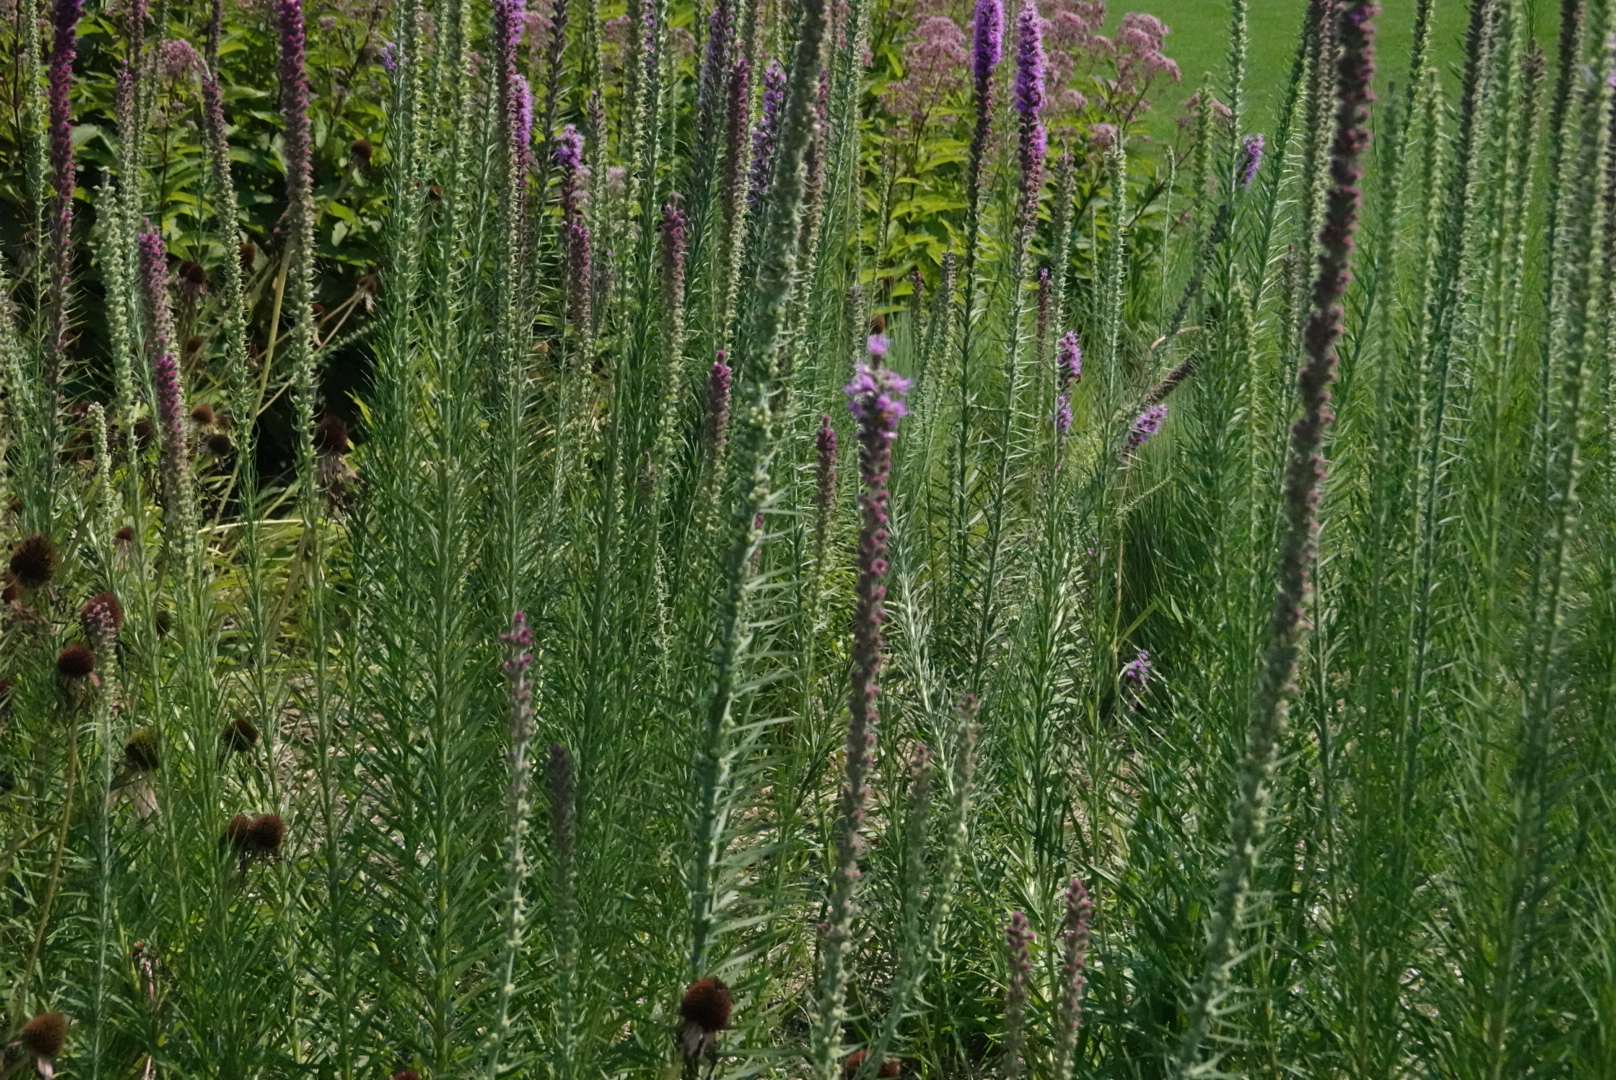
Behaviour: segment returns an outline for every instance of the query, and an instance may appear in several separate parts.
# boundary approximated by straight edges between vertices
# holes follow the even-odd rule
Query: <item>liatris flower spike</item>
[[[1024,0],[1017,22],[1016,70],[1013,91],[1013,106],[1020,119],[1019,156],[1021,169],[1023,197],[1035,199],[1041,182],[1043,161],[1047,153],[1047,134],[1040,117],[1045,98],[1045,60],[1042,39],[1042,23],[1035,0]]]
[[[1058,434],[1065,436],[1069,431],[1073,421],[1073,414],[1071,408],[1069,395],[1061,392],[1057,397],[1052,420]]]
[[[1152,664],[1148,650],[1141,650],[1134,659],[1125,664],[1121,670],[1120,676],[1126,682],[1131,683],[1135,691],[1143,691],[1147,684],[1152,670]]]
[[[1005,932],[1008,955],[1009,974],[1005,1008],[1005,1033],[1002,1074],[1007,1077],[1020,1077],[1025,1071],[1023,1059],[1026,1013],[1030,992],[1031,959],[1030,948],[1035,936],[1024,913],[1016,910],[1012,915]]]
[[[980,96],[984,87],[991,88],[993,73],[1002,57],[1004,25],[1004,10],[1002,0],[978,0],[975,11],[973,43],[973,77]]]
[[[1082,350],[1075,331],[1068,331],[1058,340],[1056,357],[1059,393],[1069,393],[1072,385],[1082,380]]]
[[[1149,407],[1133,421],[1127,439],[1127,450],[1131,452],[1139,448],[1159,432],[1168,413],[1167,406],[1163,403],[1157,403]]]
[[[709,372],[708,387],[708,437],[713,448],[720,448],[726,443],[729,420],[733,373],[731,367],[725,363],[727,353],[719,349]]]
[[[1070,1080],[1081,1015],[1082,998],[1085,989],[1091,903],[1088,892],[1080,879],[1073,876],[1065,893],[1066,912],[1063,924],[1064,954],[1056,1011],[1054,1080]]]
[[[786,89],[786,71],[778,61],[773,61],[763,74],[762,110],[753,132],[751,174],[748,196],[749,202],[754,211],[759,207],[772,175],[774,151]]]
[[[1237,174],[1241,191],[1247,191],[1255,180],[1264,156],[1265,140],[1263,134],[1245,135],[1237,168]]]

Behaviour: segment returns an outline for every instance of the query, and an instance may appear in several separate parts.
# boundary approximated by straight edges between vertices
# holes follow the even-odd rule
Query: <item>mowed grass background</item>
[[[1177,97],[1180,101],[1209,79],[1219,97],[1226,97],[1230,4],[1225,0],[1127,0],[1109,5],[1108,28],[1113,32],[1125,12],[1140,11],[1158,16],[1171,28],[1164,51],[1179,63],[1185,77]],[[1267,126],[1284,90],[1307,0],[1249,0],[1249,92],[1256,110],[1255,123]],[[1399,85],[1405,82],[1417,0],[1384,0],[1377,24],[1378,77],[1383,94],[1388,81]],[[1464,38],[1470,4],[1465,0],[1439,0],[1436,6],[1435,52],[1450,92],[1458,88],[1464,57]],[[1552,57],[1556,22],[1555,5],[1540,0],[1526,4],[1532,29],[1544,51]],[[1167,108],[1153,111],[1149,121],[1157,138],[1173,139],[1177,109]],[[1171,90],[1159,93],[1161,104],[1176,104]]]

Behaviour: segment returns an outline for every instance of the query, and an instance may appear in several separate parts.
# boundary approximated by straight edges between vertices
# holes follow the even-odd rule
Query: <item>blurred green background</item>
[[[1176,100],[1189,96],[1210,72],[1218,96],[1226,97],[1227,48],[1230,4],[1225,0],[1113,0],[1107,23],[1113,30],[1124,12],[1136,10],[1158,15],[1171,29],[1164,51],[1181,65],[1185,80]],[[1249,0],[1249,86],[1258,126],[1265,127],[1282,93],[1307,0]],[[1401,83],[1406,74],[1417,0],[1383,0],[1377,39],[1381,79]],[[1467,0],[1436,0],[1435,52],[1450,82],[1457,85],[1469,5]],[[1550,0],[1530,0],[1527,6],[1537,37],[1553,63],[1557,6]],[[1152,117],[1160,135],[1169,135],[1175,110],[1171,107],[1158,110]],[[1156,97],[1163,106],[1177,105],[1170,92],[1161,92]]]

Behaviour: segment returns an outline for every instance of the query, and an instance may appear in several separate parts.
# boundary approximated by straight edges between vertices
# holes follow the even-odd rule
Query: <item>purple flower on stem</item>
[[[1041,368],[1046,352],[1051,310],[1051,299],[1052,279],[1048,267],[1040,267],[1037,277],[1037,315],[1035,339],[1037,363]]]
[[[575,213],[572,221],[564,227],[566,235],[566,275],[568,302],[571,320],[580,333],[587,332],[591,319],[591,299],[593,272],[591,231]]]
[[[1145,689],[1152,671],[1152,664],[1148,650],[1141,650],[1134,659],[1126,663],[1121,670],[1120,677],[1125,681],[1131,684],[1135,692],[1141,692]]]
[[[573,124],[567,124],[557,138],[554,152],[556,163],[565,173],[575,176],[582,169],[584,161],[584,140],[582,135]]]
[[[1127,449],[1131,452],[1150,440],[1160,430],[1168,412],[1166,403],[1157,403],[1150,406],[1133,421],[1127,438]]]
[[[1261,133],[1245,136],[1239,161],[1237,167],[1237,173],[1241,190],[1248,190],[1255,179],[1263,160],[1265,145],[1265,138]]]
[[[166,246],[160,234],[153,232],[142,232],[138,240],[141,280],[151,327],[149,344],[166,502],[178,528],[185,527],[179,518],[185,511],[183,480],[185,467],[188,460],[187,417],[179,368],[173,347],[174,325],[169,299],[169,278]]]
[[[55,208],[50,217],[52,268],[56,288],[54,337],[52,343],[51,392],[59,380],[68,336],[71,282],[73,200],[76,178],[72,140],[71,111],[71,93],[78,23],[82,14],[83,0],[56,0],[53,11],[53,37],[48,76],[50,161],[55,192]]]
[[[709,372],[708,385],[708,438],[715,451],[722,448],[726,441],[729,420],[733,375],[732,368],[726,364],[726,352],[719,349]]]
[[[889,337],[879,334],[869,335],[866,343],[868,354],[873,357],[884,357],[890,349],[891,342]]]
[[[1082,999],[1085,990],[1091,902],[1088,892],[1080,879],[1073,876],[1065,893],[1066,910],[1063,925],[1064,956],[1056,1010],[1055,1053],[1056,1064],[1054,1075],[1059,1080],[1069,1079],[1080,1024]]]
[[[1075,331],[1068,331],[1057,341],[1056,362],[1060,393],[1064,394],[1069,393],[1071,386],[1082,379],[1082,350]]]
[[[708,16],[708,32],[704,56],[698,84],[698,105],[699,119],[708,123],[716,110],[725,70],[729,59],[731,11],[727,0],[719,0]]]
[[[1030,995],[1031,958],[1030,947],[1036,936],[1023,912],[1015,911],[1005,930],[1008,955],[1009,976],[1005,1005],[1004,1076],[1018,1077],[1024,1074],[1023,1053],[1026,1011]]]
[[[1042,38],[1042,23],[1035,0],[1024,0],[1017,22],[1016,70],[1013,91],[1013,108],[1024,121],[1038,122],[1045,98],[1045,59]]]
[[[517,105],[518,109],[518,144],[526,150],[531,146],[535,103],[531,84],[525,76],[517,75],[515,81],[518,93]]]
[[[771,179],[775,146],[786,91],[786,71],[778,61],[772,61],[763,76],[762,111],[753,131],[751,174],[748,200],[755,212],[760,203]]]
[[[687,239],[687,217],[679,202],[677,193],[671,193],[664,204],[660,223],[662,284],[665,316],[671,317],[676,309],[682,308],[686,273]]]
[[[815,436],[816,460],[816,535],[822,538],[827,526],[835,498],[837,481],[837,459],[838,437],[828,414],[822,414],[822,423]]]
[[[312,207],[312,139],[308,115],[310,96],[305,60],[306,41],[301,0],[277,0],[278,27],[281,47],[280,60],[281,101],[285,130],[283,135],[289,199],[295,215],[308,215]]]
[[[991,86],[994,71],[1002,57],[1004,25],[1004,9],[1002,0],[977,0],[973,25],[973,79],[980,98],[983,93],[983,88]]]
[[[1055,409],[1052,420],[1058,434],[1065,436],[1069,431],[1073,421],[1073,416],[1070,404],[1070,396],[1066,393],[1061,393],[1057,396]]]
[[[740,196],[745,182],[746,138],[751,90],[751,67],[745,56],[737,57],[730,69],[727,90],[726,142],[723,174],[721,178],[722,204],[726,221],[733,226],[740,212]]]
[[[513,754],[531,738],[533,714],[531,702],[531,681],[528,670],[533,660],[531,650],[532,636],[524,610],[514,614],[511,631],[499,635],[508,652],[502,665],[509,685],[511,737]]]
[[[858,541],[856,599],[853,621],[853,663],[844,786],[841,796],[842,824],[838,834],[837,871],[848,884],[859,875],[857,858],[863,847],[861,832],[869,796],[868,785],[879,720],[876,702],[879,693],[878,678],[882,662],[885,580],[887,571],[888,507],[891,451],[900,418],[906,413],[902,398],[909,384],[889,369],[860,364],[844,389],[858,426],[861,490],[858,501],[862,520]],[[851,903],[851,890],[840,886],[834,891],[839,902]]]

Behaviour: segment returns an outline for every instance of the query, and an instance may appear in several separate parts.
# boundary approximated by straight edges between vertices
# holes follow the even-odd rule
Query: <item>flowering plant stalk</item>
[[[1331,152],[1331,180],[1319,261],[1305,337],[1306,361],[1297,379],[1302,415],[1292,427],[1283,490],[1284,529],[1278,554],[1277,589],[1245,751],[1237,774],[1237,793],[1231,812],[1229,856],[1219,886],[1205,950],[1205,964],[1179,1048],[1175,1076],[1186,1077],[1196,1068],[1202,1043],[1232,967],[1241,915],[1265,826],[1268,776],[1296,687],[1294,676],[1309,627],[1305,608],[1312,596],[1311,569],[1317,553],[1317,505],[1326,468],[1322,450],[1332,418],[1330,387],[1336,376],[1336,347],[1344,317],[1341,302],[1348,280],[1361,197],[1356,185],[1362,172],[1361,156],[1369,140],[1367,121],[1374,67],[1374,17],[1379,8],[1370,0],[1355,0],[1341,10],[1337,24],[1341,42],[1335,134]]]
[[[860,366],[845,391],[858,424],[861,528],[858,546],[858,574],[853,625],[853,666],[843,783],[840,798],[829,912],[821,940],[821,969],[817,1024],[812,1047],[813,1072],[823,1080],[833,1080],[838,1072],[846,986],[846,957],[850,946],[863,836],[879,721],[877,703],[881,665],[888,531],[888,483],[899,419],[906,413],[902,399],[908,382],[884,367]],[[885,351],[885,343],[871,339],[871,355],[878,359]]]

